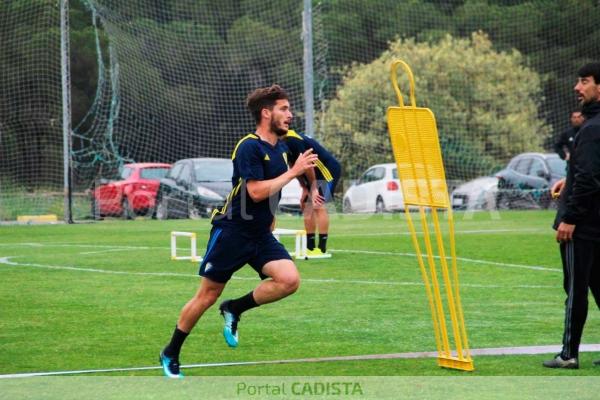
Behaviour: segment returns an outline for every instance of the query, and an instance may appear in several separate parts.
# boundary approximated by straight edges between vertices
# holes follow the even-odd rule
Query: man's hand
[[[308,150],[300,154],[297,159],[293,166],[290,170],[295,177],[301,176],[308,170],[315,167],[318,156],[315,154],[313,154],[313,149],[308,149]]]
[[[322,206],[325,202],[325,197],[321,196],[318,190],[318,187],[316,187],[309,193],[308,189],[304,186],[302,186],[302,193],[300,199],[300,207],[302,212],[305,209],[307,200],[310,199],[311,203],[314,208]]]
[[[318,187],[315,181],[315,184],[311,191],[311,198],[313,207],[318,207],[322,206],[325,202],[325,198],[319,193]]]
[[[556,240],[559,242],[566,242],[571,241],[573,237],[573,233],[575,229],[575,225],[568,224],[563,222],[561,222],[558,227],[556,235]]]
[[[555,199],[559,197],[564,187],[566,179],[564,178],[558,181],[552,186],[551,191],[552,198]]]

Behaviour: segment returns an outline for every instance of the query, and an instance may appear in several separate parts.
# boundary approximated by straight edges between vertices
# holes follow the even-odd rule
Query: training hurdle
[[[171,231],[171,260],[189,260],[192,262],[198,262],[202,260],[202,257],[198,257],[197,254],[196,233],[176,231]],[[177,237],[189,237],[190,239],[191,249],[190,256],[177,256]]]
[[[277,228],[272,232],[274,236],[277,240],[280,240],[280,236],[287,235],[291,236],[295,236],[295,251],[289,254],[296,259],[307,259],[307,239],[305,230],[285,229]]]

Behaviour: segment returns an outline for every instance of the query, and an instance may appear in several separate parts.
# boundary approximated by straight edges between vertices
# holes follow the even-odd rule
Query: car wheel
[[[541,207],[539,201],[533,193],[529,192],[530,193],[520,193],[516,199],[512,199],[511,202],[510,207],[514,209],[524,210],[535,209],[540,209]]]
[[[550,193],[549,191],[541,194],[539,201],[539,204],[542,209],[550,209],[553,204],[552,198]]]
[[[510,199],[508,195],[503,193],[498,193],[496,201],[496,205],[499,210],[506,210],[511,209],[511,203]]]
[[[383,213],[385,210],[385,205],[383,200],[381,197],[377,197],[375,208],[375,212],[378,213]]]
[[[342,208],[344,213],[351,213],[352,211],[352,209],[350,201],[347,197],[346,199],[344,199]]]
[[[157,207],[156,208],[156,218],[160,220],[165,220],[169,217],[168,216],[167,202],[165,198],[161,198],[158,203]]]
[[[131,219],[135,216],[133,211],[127,198],[122,199],[122,218],[125,219]]]
[[[200,212],[194,204],[193,200],[191,198],[188,202],[188,218],[191,219],[195,220],[203,218]]]

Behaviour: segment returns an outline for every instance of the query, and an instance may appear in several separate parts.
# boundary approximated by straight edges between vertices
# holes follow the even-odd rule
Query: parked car
[[[522,208],[548,208],[552,203],[550,188],[556,181],[566,176],[566,162],[554,153],[545,154],[541,153],[524,153],[518,155],[511,160],[506,168],[497,173],[498,183],[498,190],[496,198],[496,204],[499,209]]]
[[[165,177],[161,179],[157,197],[157,219],[178,218],[192,218],[209,217],[215,208],[220,208],[225,204],[225,200],[232,188],[233,165],[231,159],[211,158],[182,159],[176,162]]]
[[[159,180],[167,174],[172,165],[164,163],[132,163],[124,165],[120,172],[120,179],[113,181],[102,179],[93,191],[94,213],[96,217],[112,215],[122,216],[127,219],[139,214],[153,215],[155,209],[157,192],[159,185]]]
[[[365,171],[362,175],[346,192],[343,197],[343,208],[344,212],[378,212],[403,210],[404,206],[403,197],[395,163],[374,165]]]
[[[301,213],[300,203],[302,192],[302,188],[300,184],[297,179],[293,179],[293,180],[283,187],[281,193],[281,198],[279,203],[279,207],[280,211],[290,213]]]
[[[494,210],[496,207],[496,199],[498,188],[498,178],[494,177],[480,177],[464,183],[455,188],[451,194],[451,203],[453,209],[464,210]]]

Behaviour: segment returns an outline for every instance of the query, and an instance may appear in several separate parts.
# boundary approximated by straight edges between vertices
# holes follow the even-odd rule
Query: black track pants
[[[563,263],[564,277],[563,287],[567,295],[565,306],[565,321],[563,339],[563,349],[561,355],[563,359],[578,357],[578,352],[584,325],[587,317],[588,307],[588,287],[591,290],[597,304],[600,309],[600,242],[589,241],[575,238],[571,242],[561,243],[560,248]]]

